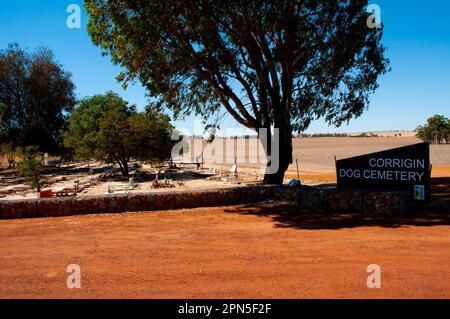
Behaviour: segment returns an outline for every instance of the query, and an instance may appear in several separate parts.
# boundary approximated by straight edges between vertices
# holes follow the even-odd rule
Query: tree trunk
[[[8,169],[15,168],[15,158],[9,158],[7,159],[8,163]]]
[[[128,161],[123,161],[122,166],[123,164],[123,169],[124,177],[129,177],[129,174]]]
[[[129,174],[128,161],[123,161],[117,160],[118,163],[123,177],[129,177]]]
[[[267,144],[261,141],[264,145],[268,145],[264,148],[268,161],[264,178],[263,183],[266,184],[272,184],[279,185],[283,184],[284,176],[289,166],[292,162],[292,130],[285,126],[278,127],[279,132],[277,137],[276,133],[274,139],[268,128],[268,140]],[[280,152],[277,157],[274,152]],[[275,168],[278,167],[274,171],[271,167]],[[278,161],[278,166],[277,164],[273,161]],[[278,148],[277,146],[275,143],[278,143]]]

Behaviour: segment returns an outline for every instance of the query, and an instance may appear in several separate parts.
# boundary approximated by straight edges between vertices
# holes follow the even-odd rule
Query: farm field
[[[293,141],[293,156],[294,162],[289,168],[290,172],[296,171],[295,159],[299,160],[299,168],[301,172],[327,172],[335,170],[335,159],[341,159],[389,149],[420,143],[422,142],[418,138],[407,135],[404,137],[372,137],[368,138],[350,137],[321,137],[295,138]],[[430,145],[430,159],[433,166],[450,166],[450,145]],[[249,161],[248,155],[246,158],[238,156],[238,162],[244,163]],[[242,149],[236,154],[246,154]],[[248,165],[249,171],[251,167],[258,167],[255,165]]]
[[[285,179],[286,180],[297,178],[296,158],[298,161],[300,176],[303,183],[309,185],[319,184],[323,182],[327,183],[336,181],[335,170],[335,159],[341,159],[419,143],[422,141],[413,136],[412,132],[403,132],[402,137],[396,137],[389,135],[389,132],[380,132],[384,137],[372,137],[368,138],[352,137],[321,137],[295,138],[293,141],[293,164],[289,166]],[[433,167],[432,175],[435,177],[450,177],[450,145],[430,145],[430,160]],[[260,163],[255,164],[258,160],[249,151],[249,144],[240,143],[236,151],[238,164],[240,172],[261,178],[264,171],[264,165]],[[205,160],[207,167],[214,167],[217,169],[224,167],[229,169],[234,164],[231,162],[223,164],[217,163],[211,163]],[[195,153],[197,156],[200,152]]]

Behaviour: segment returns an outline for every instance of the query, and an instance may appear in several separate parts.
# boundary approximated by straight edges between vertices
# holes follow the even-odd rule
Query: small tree
[[[422,140],[428,143],[436,143],[440,144],[449,142],[450,128],[450,120],[442,115],[435,115],[427,119],[427,124],[420,126],[416,129],[416,136]]]
[[[42,154],[37,151],[39,147],[35,146],[27,146],[21,151],[21,155],[24,158],[18,163],[17,168],[18,173],[22,176],[26,177],[27,180],[30,186],[40,192],[41,189],[40,176],[42,165]]]
[[[8,168],[14,168],[15,166],[15,160],[17,152],[15,147],[14,147],[12,143],[6,143],[1,146],[1,152],[4,157],[6,157],[6,159],[8,163]]]
[[[82,100],[80,104],[75,110],[69,121],[69,129],[65,138],[65,146],[75,149],[75,156],[79,159],[86,159],[93,158],[106,162],[118,164],[123,176],[129,176],[129,163],[130,159],[147,160],[156,160],[163,161],[169,159],[174,142],[170,140],[173,127],[170,123],[170,118],[163,114],[149,110],[145,112],[137,112],[135,106],[130,106],[116,94],[110,92],[104,95],[99,95]]]

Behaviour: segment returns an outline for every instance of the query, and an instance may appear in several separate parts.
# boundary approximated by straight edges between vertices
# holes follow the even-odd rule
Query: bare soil
[[[80,216],[42,219],[1,221],[0,238],[0,298],[253,298],[450,298],[450,217],[446,214],[426,214],[408,218],[394,218],[384,219],[364,217],[357,214],[331,214],[327,212],[302,211],[279,204],[223,207],[133,214]],[[66,285],[66,267],[70,264],[81,265],[81,290],[69,290]],[[382,289],[368,289],[366,285],[367,276],[366,269],[369,264],[379,264],[382,271]]]
[[[288,173],[296,173],[297,169],[296,160],[298,160],[299,171],[303,173],[327,173],[335,171],[335,159],[341,159],[376,152],[399,147],[420,143],[419,139],[404,132],[401,138],[392,136],[380,137],[321,137],[295,138],[293,141],[293,162],[288,169]],[[255,139],[251,139],[247,142],[242,139],[238,139],[235,144],[235,150],[236,158],[240,172],[248,174],[262,178],[265,166],[265,161],[258,157],[259,153],[255,151]],[[435,167],[446,166],[450,167],[450,144],[444,145],[430,145],[430,158],[431,164]],[[223,146],[223,151],[219,157],[214,153],[206,155],[205,160],[207,167],[214,167],[218,169],[230,169],[234,162],[234,155],[227,154],[227,146]],[[193,154],[192,158],[200,155],[203,150],[192,142],[190,150]],[[216,148],[222,148],[222,144],[231,142],[218,139]]]
[[[294,149],[293,156],[294,160],[298,157],[301,170],[310,172],[333,171],[335,168],[334,156],[338,159],[361,155],[404,146],[420,143],[421,141],[414,137],[403,137],[399,138],[393,137],[381,137],[363,138],[353,137],[351,138],[306,138],[294,139]],[[445,145],[430,145],[430,159],[433,166],[450,166],[450,144]],[[295,170],[294,165],[290,165],[290,170]]]

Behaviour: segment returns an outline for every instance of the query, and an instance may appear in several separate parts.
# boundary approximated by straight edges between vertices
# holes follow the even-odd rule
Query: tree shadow
[[[163,178],[171,179],[175,181],[187,181],[198,180],[207,179],[208,177],[215,176],[215,174],[198,171],[192,170],[179,170],[181,171],[176,171],[168,173],[160,173],[159,176],[160,179],[165,179]]]
[[[431,195],[432,199],[431,202],[433,203],[437,203],[438,205],[445,206],[450,209],[450,177],[442,177],[438,178],[433,178],[431,184]]]
[[[295,206],[288,204],[265,204],[262,206],[252,205],[225,210],[228,213],[235,213],[247,215],[254,215],[272,218],[278,228],[290,228],[315,230],[320,229],[327,230],[361,227],[373,227],[396,228],[406,226],[433,226],[450,225],[450,214],[427,212],[417,213],[403,217],[393,216],[368,215],[354,212],[332,212],[328,210],[318,209],[314,210],[306,209],[301,209]]]
[[[450,178],[434,178],[432,184],[432,198],[430,204],[419,207],[415,207],[413,212],[405,216],[370,215],[358,212],[334,212],[330,210],[322,209],[302,209],[292,204],[271,202],[262,204],[242,206],[226,210],[227,213],[232,213],[248,215],[253,215],[272,218],[277,228],[291,228],[307,230],[332,230],[348,228],[367,227],[397,228],[405,226],[450,226]]]
[[[44,168],[43,173],[44,174],[59,176],[66,175],[64,176],[77,175],[87,175],[91,172],[93,174],[102,174],[106,173],[119,172],[120,170],[111,166],[106,165],[99,167],[89,167],[85,166],[81,167],[75,164],[68,166],[61,167],[55,166],[49,166]]]
[[[224,210],[229,213],[249,215],[253,215],[272,218],[275,223],[276,227],[283,228],[310,229],[336,229],[362,227],[373,227],[396,228],[404,226],[435,226],[450,225],[450,214],[428,212],[416,213],[406,216],[386,216],[370,215],[353,212],[333,212],[329,210],[319,209],[312,210],[308,209],[302,209],[290,204],[264,204],[263,206],[251,205]]]

